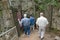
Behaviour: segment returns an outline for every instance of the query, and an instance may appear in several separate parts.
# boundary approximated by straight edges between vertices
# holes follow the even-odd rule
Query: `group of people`
[[[27,14],[24,14],[24,18],[21,19],[20,24],[20,26],[21,24],[24,29],[24,31],[25,35],[26,35],[30,36],[31,30],[34,30],[35,18],[31,15],[28,16]]]
[[[27,14],[24,14],[24,18],[20,20],[22,21],[18,22],[20,23],[20,26],[21,24],[24,29],[25,36],[26,34],[29,38],[32,28],[34,31],[34,25],[36,22],[36,24],[39,29],[39,36],[41,39],[42,40],[44,39],[44,36],[47,25],[49,24],[47,18],[43,16],[43,13],[40,13],[40,17],[39,18],[38,17],[35,23],[35,19],[33,16],[27,17]]]

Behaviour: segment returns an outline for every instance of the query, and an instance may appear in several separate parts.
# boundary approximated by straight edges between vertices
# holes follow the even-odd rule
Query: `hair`
[[[30,15],[28,13],[27,18],[30,18]]]
[[[40,16],[43,16],[43,12],[42,13],[41,11]]]

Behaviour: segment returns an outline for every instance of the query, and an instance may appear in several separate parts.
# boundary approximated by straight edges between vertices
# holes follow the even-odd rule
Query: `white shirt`
[[[49,23],[48,22],[47,18],[46,18],[42,16],[38,18],[36,22],[37,25],[41,27],[39,28],[47,27],[45,26]]]

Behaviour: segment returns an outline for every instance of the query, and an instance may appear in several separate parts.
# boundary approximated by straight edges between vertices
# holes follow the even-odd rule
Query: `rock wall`
[[[0,3],[2,5],[0,5],[2,9],[0,12],[1,16],[0,14],[0,29],[1,27],[0,34],[2,30],[3,33],[4,32],[8,30],[9,29],[14,26],[14,23],[12,14],[10,8],[8,1],[9,0],[1,0]]]
[[[52,10],[52,28],[56,28],[56,29],[60,30],[60,9],[58,9],[54,7]],[[48,5],[47,10],[46,9],[44,15],[48,20],[50,23],[51,21],[51,9]],[[50,25],[49,24],[49,26],[50,26]]]
[[[60,29],[60,10],[54,9],[53,12],[53,16],[52,23],[52,27],[57,28],[59,31]]]

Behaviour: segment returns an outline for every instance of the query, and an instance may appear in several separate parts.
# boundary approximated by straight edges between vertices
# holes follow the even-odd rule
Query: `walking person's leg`
[[[27,28],[24,28],[24,32],[26,36],[27,34]]]
[[[45,32],[45,28],[41,29],[41,40],[43,40]]]
[[[39,38],[41,38],[41,28],[40,27],[38,32],[39,34]]]
[[[27,28],[28,36],[30,36],[30,27]]]
[[[30,26],[30,30],[32,31],[32,26]]]
[[[34,25],[32,26],[33,28],[34,31]]]
[[[32,34],[33,27],[31,24],[30,29],[30,30]]]
[[[33,29],[34,31],[34,25],[29,26],[32,28],[30,28],[32,32]]]

